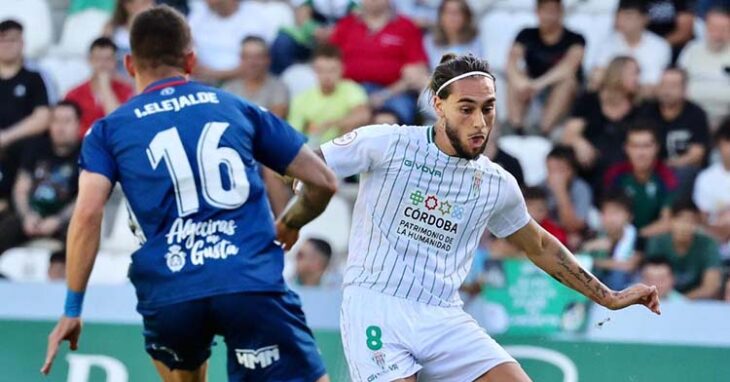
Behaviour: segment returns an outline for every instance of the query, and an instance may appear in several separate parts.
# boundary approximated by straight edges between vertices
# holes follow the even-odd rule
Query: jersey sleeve
[[[286,169],[296,156],[307,139],[284,121],[265,109],[253,106],[247,106],[254,110],[255,116],[252,121],[255,127],[255,131],[253,145],[254,158],[273,170],[281,174],[285,173]]]
[[[498,238],[504,238],[514,233],[528,224],[531,218],[527,210],[526,205],[519,186],[515,178],[504,170],[505,178],[501,191],[499,193],[495,208],[487,223],[487,229]]]
[[[395,135],[393,126],[385,125],[373,125],[357,129],[322,145],[321,150],[328,166],[335,172],[337,176],[343,178],[369,171],[382,162],[389,148],[391,139]]]
[[[95,123],[88,131],[83,141],[81,151],[79,158],[79,167],[84,170],[102,175],[108,178],[113,185],[118,180],[118,167],[108,144],[106,126],[103,120]]]

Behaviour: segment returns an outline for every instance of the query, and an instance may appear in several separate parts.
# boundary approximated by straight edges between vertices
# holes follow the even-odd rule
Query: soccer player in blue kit
[[[84,293],[98,248],[103,207],[114,184],[119,181],[127,199],[142,247],[133,254],[129,275],[138,295],[138,310],[143,317],[145,345],[163,381],[204,381],[214,335],[223,335],[227,346],[229,380],[234,381],[278,381],[325,382],[329,380],[296,295],[288,289],[282,277],[283,251],[297,241],[298,229],[321,213],[336,189],[335,175],[304,144],[304,137],[270,113],[228,93],[186,80],[195,63],[189,27],[182,15],[166,6],[158,6],[136,16],[130,34],[132,53],[124,60],[140,94],[94,125],[84,140],[80,161],[79,195],[68,233],[67,260],[68,291],[63,315],[49,336],[46,360],[40,372],[48,374],[61,341],[68,340],[75,351],[81,330],[80,312]],[[303,181],[305,190],[274,225],[257,162]]]

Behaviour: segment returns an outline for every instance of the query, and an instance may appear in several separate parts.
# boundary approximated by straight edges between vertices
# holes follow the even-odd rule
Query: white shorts
[[[350,286],[344,290],[340,321],[342,339],[351,377],[354,382],[365,382],[390,381],[418,374],[418,381],[460,382],[473,381],[499,364],[516,361],[479,326],[476,321],[459,307],[440,307],[383,294],[360,287]]]

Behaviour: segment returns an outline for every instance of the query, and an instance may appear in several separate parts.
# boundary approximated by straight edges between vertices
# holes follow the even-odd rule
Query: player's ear
[[[189,52],[185,53],[184,62],[184,68],[183,68],[186,74],[192,74],[195,67],[197,63],[197,57],[194,51],[190,50]]]
[[[435,111],[438,117],[443,118],[445,117],[445,114],[443,110],[445,101],[439,97],[434,95],[433,98],[432,103]]]
[[[130,76],[130,77],[135,78],[136,74],[136,70],[134,66],[134,64],[133,57],[129,54],[125,54],[124,59],[124,64],[125,68]]]

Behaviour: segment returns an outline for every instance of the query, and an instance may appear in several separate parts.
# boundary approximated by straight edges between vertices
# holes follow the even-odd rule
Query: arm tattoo
[[[558,276],[558,281],[564,280],[562,283],[577,290],[576,286],[582,287],[588,291],[589,296],[594,300],[599,301],[606,298],[608,293],[605,287],[599,282],[593,276],[574,261],[570,261],[571,254],[562,246],[557,253],[558,263],[572,279],[565,278],[560,271],[552,275],[554,277]]]

